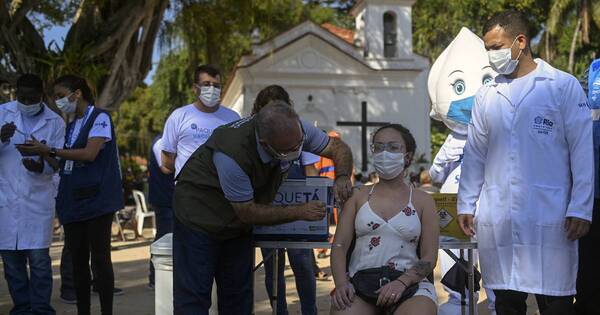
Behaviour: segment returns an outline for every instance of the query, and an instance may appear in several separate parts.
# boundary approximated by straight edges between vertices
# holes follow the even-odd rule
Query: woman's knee
[[[394,315],[412,315],[416,314],[423,315],[437,315],[437,304],[433,300],[428,297],[422,296],[414,296],[403,302],[394,313]]]

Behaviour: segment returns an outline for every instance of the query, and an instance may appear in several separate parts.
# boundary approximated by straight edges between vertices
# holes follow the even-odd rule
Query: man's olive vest
[[[255,119],[249,117],[222,126],[214,130],[210,138],[191,155],[178,176],[174,194],[174,211],[178,220],[190,228],[205,232],[216,238],[223,239],[234,238],[251,232],[252,226],[242,223],[236,215],[230,201],[226,199],[220,185],[216,168],[213,162],[213,153],[217,151],[223,153],[233,159],[249,177],[254,191],[254,203],[271,204],[282,182],[283,176],[280,165],[276,160],[267,163],[263,163],[257,150],[257,143],[255,131]]]

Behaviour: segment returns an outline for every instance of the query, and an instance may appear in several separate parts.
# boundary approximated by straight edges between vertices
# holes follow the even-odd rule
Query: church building
[[[318,25],[308,20],[267,41],[253,44],[251,53],[243,56],[237,65],[223,97],[222,103],[245,116],[249,114],[256,95],[264,87],[273,84],[281,85],[288,91],[301,118],[326,131],[336,130],[352,148],[357,172],[372,171],[372,165],[368,162],[370,135],[378,125],[385,123],[399,123],[410,129],[416,139],[418,155],[422,154],[430,161],[430,134],[429,101],[427,90],[428,59],[413,53],[411,10],[415,0],[360,0],[351,10],[356,26],[354,30],[343,29],[330,24]]]

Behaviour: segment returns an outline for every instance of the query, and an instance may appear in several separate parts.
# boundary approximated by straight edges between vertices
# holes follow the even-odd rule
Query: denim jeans
[[[55,314],[55,311],[50,304],[52,289],[52,276],[51,259],[49,255],[49,248],[43,249],[19,250],[6,250],[0,251],[4,265],[5,278],[7,282],[9,291],[14,305],[9,315],[32,314]],[[29,274],[26,266],[29,265]]]
[[[300,300],[301,306],[302,315],[317,315],[316,296],[316,282],[313,264],[314,255],[311,249],[287,249],[288,259],[295,277],[296,286]],[[286,290],[284,274],[285,266],[285,259],[284,250],[278,250],[279,256],[278,263],[279,267],[278,270],[277,315],[288,315],[286,297]],[[273,297],[273,261],[272,257],[273,249],[261,249],[263,257],[268,257],[268,259],[264,259],[265,271],[265,285],[269,296],[272,301]]]
[[[156,223],[156,235],[154,241],[156,241],[166,234],[172,233],[173,229],[173,209],[170,207],[166,207],[152,206],[153,210],[154,208]],[[155,272],[152,260],[150,260],[149,267],[149,283],[154,285],[155,279]]]
[[[252,311],[253,298],[252,279],[252,264],[254,252],[251,235],[225,240],[214,239],[209,234],[188,228],[175,217],[173,233],[173,278],[174,314],[181,315],[207,315],[211,304],[211,295],[213,280],[216,280],[218,300],[218,313],[223,314],[250,315]]]

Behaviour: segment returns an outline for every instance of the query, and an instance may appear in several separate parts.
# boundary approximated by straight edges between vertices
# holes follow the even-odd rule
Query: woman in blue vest
[[[112,314],[114,279],[111,257],[111,227],[114,212],[123,208],[122,185],[115,134],[112,122],[108,113],[94,106],[91,90],[84,79],[73,75],[59,77],[54,84],[54,94],[58,108],[69,117],[64,148],[51,148],[34,140],[33,144],[41,154],[46,154],[59,160],[61,167],[60,174],[61,178],[57,197],[56,208],[65,233],[65,245],[72,255],[73,268],[78,314],[90,314],[90,295],[91,279],[89,262],[91,257],[96,270],[94,284],[99,294],[102,315]]]

